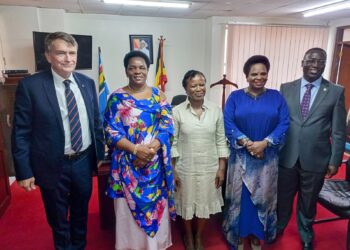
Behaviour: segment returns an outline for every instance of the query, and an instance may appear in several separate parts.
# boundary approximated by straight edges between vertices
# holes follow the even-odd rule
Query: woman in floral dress
[[[170,218],[176,218],[173,197],[174,183],[173,174],[170,162],[170,143],[173,133],[173,122],[171,114],[171,106],[167,103],[164,95],[159,89],[147,86],[146,81],[150,63],[148,57],[140,51],[131,51],[124,57],[124,64],[129,83],[125,86],[116,90],[109,98],[104,120],[107,143],[112,153],[112,161],[107,195],[114,199],[114,203],[116,219],[116,238],[115,249],[165,249],[171,246]]]

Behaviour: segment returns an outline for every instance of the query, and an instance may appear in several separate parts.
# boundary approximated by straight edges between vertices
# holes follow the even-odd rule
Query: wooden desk
[[[98,170],[98,187],[99,205],[100,225],[101,229],[106,230],[111,229],[115,230],[115,217],[113,199],[110,198],[106,196],[105,192],[108,184],[108,179],[110,167],[110,161],[104,161]]]

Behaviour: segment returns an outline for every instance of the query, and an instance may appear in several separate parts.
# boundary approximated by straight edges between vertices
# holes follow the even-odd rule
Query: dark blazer
[[[14,111],[14,118],[12,134],[12,151],[16,173],[17,180],[21,180],[30,178],[34,176],[36,184],[46,188],[53,188],[57,183],[62,171],[62,162],[64,154],[64,146],[65,142],[63,124],[60,111],[55,89],[51,70],[32,75],[20,81],[16,93],[16,97]],[[74,72],[73,75],[78,85],[84,100],[88,115],[92,141],[92,145],[94,165],[95,170],[97,170],[97,159],[103,159],[103,134],[102,125],[100,120],[96,90],[93,80],[79,73]]]
[[[286,142],[280,153],[279,163],[282,167],[291,168],[295,165],[298,158],[302,169],[309,171],[322,173],[326,171],[329,165],[340,166],[342,159],[345,145],[346,115],[344,100],[344,87],[336,85],[322,78],[320,87],[306,119],[302,122],[300,107],[300,97],[301,79],[298,80],[281,85],[281,93],[284,97],[287,103],[290,115],[290,126],[286,138]]]

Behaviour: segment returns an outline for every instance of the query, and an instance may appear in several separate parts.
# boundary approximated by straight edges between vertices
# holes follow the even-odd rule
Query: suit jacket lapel
[[[55,88],[52,74],[49,70],[47,75],[45,79],[41,83],[44,90],[47,96],[48,100],[48,101],[50,104],[56,117],[57,121],[60,126],[62,132],[64,133],[62,117],[61,114]]]
[[[306,119],[304,120],[306,121],[308,120],[311,115],[312,117],[312,115],[319,106],[320,104],[326,96],[328,94],[329,90],[329,85],[323,78],[320,85],[320,87],[315,98],[314,102],[313,102],[308,115]]]
[[[301,83],[301,79],[297,79],[299,80],[296,80],[292,86],[293,86],[293,91],[292,89],[291,93],[293,96],[293,101],[292,105],[293,107],[297,107],[298,118],[301,123],[302,121],[300,106],[300,99]]]

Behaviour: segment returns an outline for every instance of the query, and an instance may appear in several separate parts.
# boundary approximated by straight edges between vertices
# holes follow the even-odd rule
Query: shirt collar
[[[207,109],[209,109],[209,105],[210,106],[207,100],[205,99],[207,98],[204,98],[204,102],[202,106],[202,108]],[[189,102],[188,97],[185,102],[186,108],[189,109],[190,107],[190,100]]]
[[[66,79],[62,77],[58,74],[51,68],[51,70],[53,77],[54,82],[61,83],[65,80],[66,80]],[[75,82],[74,78],[72,72],[68,78],[73,83]]]
[[[312,85],[313,83],[314,87],[319,88],[321,84],[322,78],[322,76],[320,77],[316,80],[313,82],[311,82]],[[301,88],[304,88],[306,84],[310,83],[309,82],[303,77],[302,76],[301,83]]]

